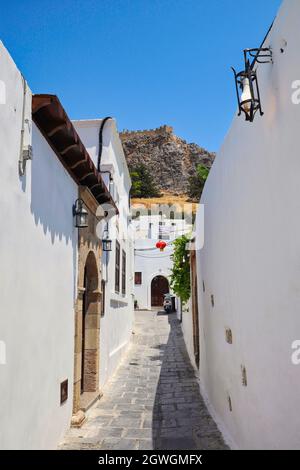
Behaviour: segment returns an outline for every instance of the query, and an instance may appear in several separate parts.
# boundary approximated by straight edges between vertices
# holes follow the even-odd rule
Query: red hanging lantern
[[[157,248],[162,252],[167,245],[165,241],[161,240],[156,243],[156,248]]]

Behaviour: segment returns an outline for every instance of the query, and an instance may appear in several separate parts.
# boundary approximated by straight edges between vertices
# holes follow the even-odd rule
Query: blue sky
[[[209,150],[218,149],[230,124],[236,108],[234,85],[230,66],[242,67],[242,50],[247,47],[258,47],[275,16],[281,0],[60,0],[0,0],[0,36],[27,80],[34,93],[52,93],[57,95],[71,118],[78,119],[112,116],[116,117],[119,129],[143,129],[152,128],[165,124],[172,125],[176,134],[190,142],[195,142]]]

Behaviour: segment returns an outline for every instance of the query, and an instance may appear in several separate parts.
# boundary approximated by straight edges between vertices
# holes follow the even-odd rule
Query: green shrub
[[[172,289],[177,296],[181,299],[182,303],[188,302],[191,292],[190,267],[190,256],[189,252],[186,247],[190,240],[187,235],[182,235],[184,236],[179,237],[173,242],[174,246],[174,251],[172,257],[173,261],[173,265],[171,275],[171,280],[170,284]]]
[[[193,200],[199,201],[204,187],[204,185],[209,173],[209,168],[202,164],[198,164],[196,168],[196,174],[190,177],[189,176],[188,185],[188,196]]]
[[[131,197],[138,198],[146,198],[157,197],[161,196],[160,192],[156,186],[152,177],[145,164],[141,163],[133,168],[130,174],[132,182],[131,193]]]

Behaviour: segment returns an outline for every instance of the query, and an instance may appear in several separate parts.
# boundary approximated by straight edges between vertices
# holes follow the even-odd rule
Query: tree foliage
[[[138,198],[144,198],[159,197],[160,193],[154,182],[153,178],[145,164],[141,163],[134,167],[130,173],[131,178],[132,182],[131,193],[131,197]]]
[[[189,176],[188,185],[188,196],[193,200],[197,200],[198,202],[200,198],[206,181],[209,173],[209,168],[202,164],[198,164],[196,168],[196,174],[190,177]]]
[[[187,302],[190,297],[191,290],[190,269],[190,256],[186,246],[190,240],[187,235],[182,235],[184,236],[179,237],[173,242],[174,246],[174,251],[172,257],[173,261],[173,265],[171,275],[171,280],[170,284],[172,289],[176,295],[180,298],[183,303]]]

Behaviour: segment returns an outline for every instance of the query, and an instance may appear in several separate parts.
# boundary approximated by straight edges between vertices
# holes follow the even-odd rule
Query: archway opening
[[[167,278],[163,276],[159,275],[153,278],[151,284],[151,306],[154,307],[160,307],[163,305],[164,297],[165,294],[169,293],[169,283]]]
[[[98,284],[99,280],[96,259],[94,253],[90,252],[87,257],[84,272],[84,278],[83,282],[84,288],[84,292],[82,302],[82,332],[81,363],[81,384],[80,389],[82,395],[85,392],[96,392],[98,388],[99,351],[100,323],[100,312]]]

